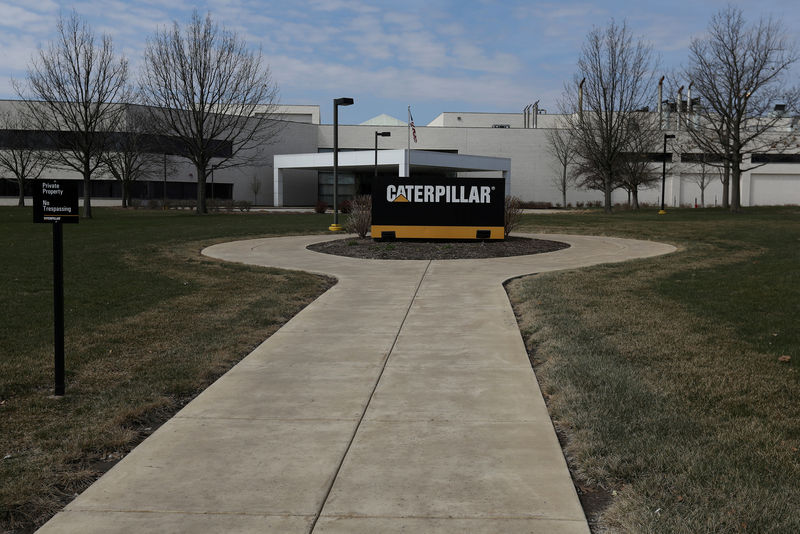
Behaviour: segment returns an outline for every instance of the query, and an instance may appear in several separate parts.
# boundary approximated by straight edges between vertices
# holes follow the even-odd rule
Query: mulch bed
[[[475,259],[503,257],[538,254],[555,251],[570,247],[564,242],[517,237],[510,237],[502,241],[411,240],[377,241],[371,239],[347,238],[309,245],[308,249],[322,253],[366,259],[421,260]]]

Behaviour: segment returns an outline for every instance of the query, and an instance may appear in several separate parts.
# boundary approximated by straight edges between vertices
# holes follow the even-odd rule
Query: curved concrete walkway
[[[542,237],[569,242],[570,249],[532,256],[482,260],[415,261],[356,260],[308,251],[306,245],[332,237],[309,236],[251,240],[217,245],[202,251],[208,256],[238,262],[336,275],[339,283],[306,308],[157,431],[41,529],[41,533],[170,532],[349,533],[368,532],[589,533],[588,528],[502,283],[513,276],[654,256],[674,251],[674,247],[658,243],[601,237],[547,235]]]

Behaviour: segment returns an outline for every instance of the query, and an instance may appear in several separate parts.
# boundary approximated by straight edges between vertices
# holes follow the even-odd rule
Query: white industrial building
[[[409,141],[407,124],[384,114],[358,125],[345,124],[347,113],[342,111],[339,128],[340,170],[339,175],[340,199],[368,189],[374,169],[375,131],[392,132],[390,137],[379,137],[379,173],[412,173],[506,177],[508,192],[526,201],[559,205],[563,199],[553,179],[561,174],[559,164],[547,149],[547,130],[559,125],[559,115],[529,112],[524,113],[442,113],[427,125],[416,127],[417,142]],[[332,175],[333,125],[320,123],[319,105],[279,106],[277,114],[284,126],[277,138],[263,148],[258,163],[216,172],[213,178],[214,195],[221,199],[246,200],[261,205],[312,206],[319,200],[330,202],[332,195]],[[783,154],[764,165],[742,174],[741,197],[743,206],[800,204],[800,156],[793,154]],[[192,184],[196,182],[191,165],[174,157],[176,163],[167,176],[154,176],[135,190],[134,198],[161,198],[165,183],[168,198],[175,194],[191,199]],[[666,202],[668,206],[691,205],[700,201],[700,190],[692,178],[693,168],[688,164],[677,163],[670,166],[666,181]],[[97,176],[97,187],[93,186],[93,198],[121,198],[120,189],[110,176]],[[567,191],[567,203],[572,204],[602,201],[602,192],[573,189]],[[704,192],[706,205],[721,204],[722,184],[714,178]],[[0,174],[0,196],[8,201],[16,196],[16,186],[11,177]],[[639,192],[640,202],[659,204],[661,186]],[[50,171],[46,177],[79,177],[66,171]],[[613,197],[615,202],[626,203],[627,193],[618,190]],[[16,105],[15,101],[4,101],[0,108]],[[420,151],[444,153],[437,156]]]

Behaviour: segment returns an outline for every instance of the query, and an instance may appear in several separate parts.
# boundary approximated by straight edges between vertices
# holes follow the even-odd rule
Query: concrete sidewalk
[[[513,276],[652,256],[673,251],[674,247],[657,243],[610,238],[547,235],[543,237],[569,242],[572,248],[534,256],[481,260],[417,261],[355,260],[307,251],[305,246],[331,237],[309,236],[253,240],[217,245],[202,251],[208,256],[236,262],[310,271],[337,276],[338,283],[295,317],[157,431],[38,531],[44,533],[156,532],[185,533],[205,532],[356,533],[430,532],[589,533],[586,522],[502,284]]]

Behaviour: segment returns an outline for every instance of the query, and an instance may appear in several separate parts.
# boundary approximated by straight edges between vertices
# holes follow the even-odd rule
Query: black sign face
[[[372,225],[444,226],[477,226],[504,227],[504,180],[500,178],[453,178],[437,177],[407,178],[380,177],[372,186]]]
[[[78,195],[78,180],[35,180],[33,187],[33,205],[34,223],[79,223]]]

